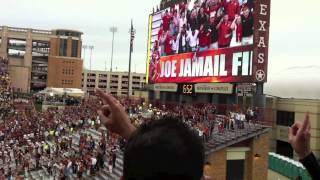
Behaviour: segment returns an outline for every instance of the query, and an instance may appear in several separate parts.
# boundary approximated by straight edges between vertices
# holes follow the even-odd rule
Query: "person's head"
[[[204,148],[202,142],[199,138],[199,136],[180,120],[170,117],[165,117],[159,120],[152,121],[147,124],[143,124],[129,139],[127,143],[124,155],[124,159],[123,180],[152,180],[156,179],[177,180],[183,179],[186,180],[200,180],[203,172],[204,158]]]
[[[186,33],[187,27],[187,25],[185,23],[182,27],[181,33],[182,31],[182,33]]]
[[[250,11],[248,7],[246,5],[243,9],[243,15],[246,17],[248,17],[250,13]]]
[[[223,16],[223,20],[224,22],[228,22],[229,18],[228,14],[226,14]]]
[[[216,18],[216,11],[215,11],[211,13],[210,16],[210,23],[213,24],[215,22]]]
[[[181,18],[185,18],[185,12],[181,12]]]
[[[174,10],[173,16],[176,17],[177,17],[177,10]]]
[[[200,14],[203,15],[204,15],[204,8],[202,6],[200,9]]]

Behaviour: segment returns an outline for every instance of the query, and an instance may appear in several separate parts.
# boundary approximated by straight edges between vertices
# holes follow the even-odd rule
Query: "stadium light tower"
[[[88,46],[86,45],[84,45],[82,46],[83,50],[83,59],[85,62],[85,54],[87,48],[88,50]]]
[[[94,48],[94,46],[90,45],[92,46],[88,46],[88,47],[90,51],[90,72],[92,69],[91,70],[92,65],[91,67],[92,63],[92,52]]]
[[[112,44],[111,57],[111,61],[110,72],[112,72],[113,57],[113,53],[114,43],[114,34],[118,31],[117,27],[113,26],[111,27],[110,28],[110,32],[112,32]]]

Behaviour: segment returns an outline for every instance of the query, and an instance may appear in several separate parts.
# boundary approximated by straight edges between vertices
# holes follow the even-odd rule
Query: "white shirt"
[[[97,161],[97,159],[95,158],[91,158],[91,162],[93,166],[96,165]]]
[[[178,53],[179,47],[179,42],[177,38],[175,42],[175,40],[172,40],[171,45],[172,43],[172,50],[175,52],[173,53]]]
[[[188,31],[187,34],[188,34],[187,37],[187,41],[189,41],[190,48],[191,47],[196,47],[198,44],[198,37],[199,31],[197,30],[196,29],[194,34],[192,34],[192,31]]]

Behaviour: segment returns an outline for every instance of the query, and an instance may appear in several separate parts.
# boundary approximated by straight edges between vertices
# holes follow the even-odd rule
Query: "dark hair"
[[[159,120],[152,121],[147,124],[143,124],[131,137],[127,143],[124,155],[124,163],[123,176],[124,180],[153,180],[157,179],[166,180],[200,180],[203,174],[204,156],[204,148],[199,136],[180,120],[172,117],[165,117]]]

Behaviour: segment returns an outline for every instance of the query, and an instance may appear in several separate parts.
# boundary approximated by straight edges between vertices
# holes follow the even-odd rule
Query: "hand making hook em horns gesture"
[[[133,132],[134,132],[136,128],[131,124],[128,116],[126,112],[125,113],[125,109],[114,97],[107,93],[104,93],[101,89],[97,88],[98,89],[95,89],[97,96],[101,98],[103,105],[98,111],[99,116],[102,122],[107,128],[109,130],[114,133],[118,134],[123,137],[123,138],[128,139]]]
[[[295,151],[298,155],[300,159],[302,159],[309,155],[311,153],[310,146],[310,129],[311,127],[309,117],[309,113],[307,113],[305,117],[305,119],[302,124],[297,122],[289,128],[289,142],[292,146]]]

